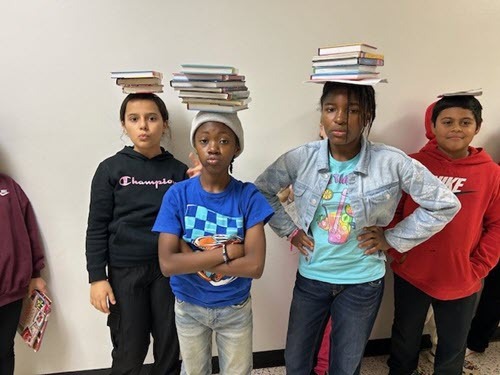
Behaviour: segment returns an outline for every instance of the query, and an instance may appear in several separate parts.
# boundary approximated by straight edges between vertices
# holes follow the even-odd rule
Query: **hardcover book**
[[[19,334],[29,347],[33,348],[35,352],[39,350],[42,342],[43,336],[47,326],[48,319],[52,309],[51,307],[52,303],[48,296],[38,290],[34,290],[32,294],[24,299],[20,320],[18,324],[17,330]]]
[[[160,79],[160,81],[163,77],[163,74],[157,71],[149,70],[145,70],[141,71],[119,71],[111,72],[111,78],[115,79],[122,78],[139,78],[156,77]]]
[[[204,92],[188,91],[182,90],[178,92],[180,98],[196,98],[219,99],[230,99],[228,100],[237,99],[243,99],[249,97],[249,91],[233,91],[229,93]]]
[[[358,43],[354,44],[347,44],[328,47],[322,47],[318,48],[318,55],[322,56],[332,54],[338,53],[357,52],[365,52],[376,53],[377,48],[373,46],[369,45],[365,43]]]
[[[201,103],[187,103],[187,109],[190,110],[206,111],[210,112],[233,113],[248,108],[248,105],[234,106],[213,104]]]
[[[378,73],[361,73],[357,74],[315,74],[310,76],[311,81],[316,81],[316,80],[320,81],[337,80],[362,80],[366,79],[375,78],[377,77]]]
[[[314,74],[355,74],[368,73],[372,73],[376,72],[377,66],[349,65],[351,66],[322,67],[313,67]]]
[[[182,98],[182,102],[184,103],[193,104],[216,104],[226,106],[239,106],[246,105],[251,102],[251,98],[241,99],[235,99],[231,100],[225,99],[203,98]]]
[[[246,76],[235,74],[199,74],[177,73],[173,73],[173,80],[178,81],[184,81],[188,80],[201,81],[244,81]]]
[[[337,59],[317,61],[313,62],[313,67],[341,66],[359,65],[376,66],[384,66],[384,59],[362,58],[349,58],[347,59]]]
[[[116,84],[121,86],[138,85],[160,85],[161,83],[161,79],[157,77],[149,77],[145,78],[119,78],[116,80]]]
[[[181,73],[189,74],[193,73],[204,74],[237,74],[238,70],[231,66],[219,65],[192,64],[181,64]]]
[[[228,87],[244,87],[244,81],[179,81],[171,80],[170,85],[175,88],[201,87],[217,88]]]
[[[366,58],[379,59],[384,60],[384,56],[383,54],[364,52],[348,52],[344,53],[339,53],[323,55],[317,55],[313,57],[312,61],[314,62],[318,61],[338,59],[355,58]]]

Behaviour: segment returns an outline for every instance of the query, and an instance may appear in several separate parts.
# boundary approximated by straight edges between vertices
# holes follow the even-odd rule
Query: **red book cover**
[[[17,330],[20,335],[27,345],[32,348],[35,352],[39,350],[42,342],[43,337],[52,308],[52,302],[48,296],[38,290],[34,290],[32,294],[24,299],[21,315]]]

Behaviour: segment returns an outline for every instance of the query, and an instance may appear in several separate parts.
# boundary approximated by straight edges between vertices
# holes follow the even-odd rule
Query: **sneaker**
[[[480,375],[480,371],[479,367],[472,362],[472,361],[465,359],[464,362],[462,374],[465,375]]]
[[[466,348],[465,357],[467,357],[476,353],[478,353],[468,348]]]
[[[430,363],[434,364],[435,360],[435,352],[432,351],[432,348],[431,350],[425,351],[423,354],[423,355]]]

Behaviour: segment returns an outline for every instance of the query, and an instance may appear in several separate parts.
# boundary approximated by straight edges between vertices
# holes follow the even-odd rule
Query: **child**
[[[285,352],[286,374],[310,374],[313,368],[315,350],[319,345],[328,316],[332,318],[329,373],[339,375],[359,374],[361,360],[382,298],[385,272],[385,258],[381,251],[393,247],[404,252],[436,233],[452,218],[459,208],[458,201],[451,192],[419,163],[412,160],[401,151],[384,145],[371,143],[362,134],[368,133],[375,118],[375,99],[373,87],[346,83],[326,82],[321,97],[321,120],[327,139],[306,144],[282,155],[257,178],[256,185],[277,212],[269,223],[279,236],[287,236],[305,257],[301,257],[292,300]],[[393,229],[384,231],[380,228],[390,223],[403,191],[409,192],[423,207]],[[281,188],[293,184],[296,205],[301,223],[299,230],[277,200],[276,194]]]
[[[23,297],[30,295],[36,289],[46,294],[46,283],[40,276],[40,272],[44,267],[44,255],[35,216],[29,199],[19,185],[11,178],[4,174],[0,174],[0,233],[0,374],[10,375],[14,373],[14,339],[20,317]]]
[[[113,345],[112,374],[139,374],[148,350],[151,333],[154,339],[153,348],[155,362],[151,374],[174,374],[179,372],[179,350],[173,312],[174,299],[168,280],[161,273],[158,262],[158,236],[151,229],[160,206],[163,195],[172,185],[186,178],[187,167],[160,146],[162,136],[168,128],[168,112],[163,101],[154,94],[129,94],[123,102],[120,111],[120,118],[123,130],[133,143],[133,147],[125,147],[115,155],[105,160],[99,165],[92,182],[90,208],[86,244],[87,267],[91,286],[90,296],[92,305],[98,310],[107,314]]]
[[[212,333],[215,332],[221,373],[227,375],[250,374],[252,367],[252,314],[250,294],[251,279],[260,277],[263,271],[265,256],[265,242],[264,225],[274,212],[253,184],[240,182],[229,175],[233,161],[243,150],[244,142],[242,126],[236,114],[200,112],[193,119],[191,131],[191,143],[196,150],[202,166],[200,175],[172,187],[165,196],[153,230],[160,232],[159,247],[160,266],[164,275],[171,275],[171,286],[176,297],[175,308],[176,322],[183,361],[183,373],[190,375],[211,375]]]
[[[422,330],[429,306],[433,307],[438,338],[434,369],[434,374],[461,374],[466,346],[466,339],[481,281],[498,261],[500,237],[500,169],[484,150],[471,147],[470,143],[480,130],[482,122],[480,103],[473,95],[446,96],[436,102],[432,110],[431,129],[433,137],[421,151],[411,156],[421,162],[449,188],[460,200],[462,208],[454,219],[440,232],[402,256],[397,254],[391,265],[394,272],[395,313],[391,339],[390,374],[409,374],[417,368]],[[396,221],[411,215],[420,205],[409,197],[404,196],[400,206],[401,216]]]

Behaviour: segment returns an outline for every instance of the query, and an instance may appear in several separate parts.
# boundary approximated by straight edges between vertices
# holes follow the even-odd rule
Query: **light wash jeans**
[[[251,297],[238,305],[215,308],[207,308],[176,299],[175,306],[175,317],[182,359],[182,367],[181,374],[190,375],[212,375],[212,335],[214,331],[218,352],[220,371],[221,375],[250,375],[253,365],[252,341],[253,321],[252,316]]]

